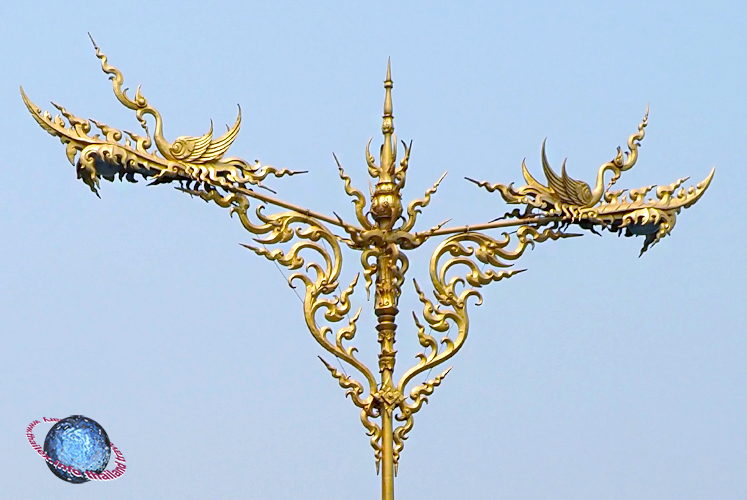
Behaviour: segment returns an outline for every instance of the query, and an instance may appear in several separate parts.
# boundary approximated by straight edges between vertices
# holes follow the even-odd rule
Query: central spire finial
[[[391,64],[390,59],[387,64],[387,73],[384,85],[386,93],[385,98],[382,131],[384,138],[380,154],[380,163],[378,169],[373,163],[373,159],[368,153],[370,174],[379,179],[371,198],[370,212],[380,229],[391,230],[399,218],[402,212],[400,190],[404,177],[402,173],[402,182],[398,184],[395,172],[396,158],[396,138],[394,132],[391,91],[393,84],[391,77]]]
[[[393,83],[391,79],[391,60],[389,57],[387,65],[387,70],[386,79],[384,83],[384,86],[386,90],[384,109],[384,117],[392,117],[392,107],[391,90],[393,86]]]
[[[392,137],[394,130],[392,110],[392,102],[391,91],[393,84],[391,77],[391,61],[389,57],[387,65],[387,70],[386,79],[384,83],[385,91],[384,113],[383,115],[382,132],[384,136],[384,142],[381,151],[380,168],[383,173],[390,174],[393,172],[394,163],[396,159],[393,145]]]

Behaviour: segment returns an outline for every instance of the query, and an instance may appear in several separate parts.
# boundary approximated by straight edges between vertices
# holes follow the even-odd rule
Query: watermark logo
[[[110,440],[105,430],[96,421],[81,415],[74,415],[63,419],[43,417],[42,421],[35,420],[26,427],[26,436],[31,446],[46,462],[51,471],[62,480],[76,484],[92,481],[106,481],[119,478],[125,473],[127,466],[123,454]],[[34,428],[41,423],[50,423],[54,424],[46,436],[43,447],[37,444],[34,435]],[[116,466],[110,470],[105,470],[113,452]]]

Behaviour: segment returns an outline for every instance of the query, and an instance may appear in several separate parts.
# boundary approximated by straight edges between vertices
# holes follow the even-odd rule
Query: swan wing
[[[575,205],[584,206],[590,202],[592,197],[590,186],[585,182],[573,179],[567,175],[565,164],[567,163],[564,160],[562,167],[562,179],[568,199],[571,202]]]
[[[543,170],[548,181],[548,186],[557,196],[560,201],[567,203],[570,201],[567,193],[566,186],[562,178],[555,173],[550,166],[547,160],[545,147],[546,139],[542,145],[542,160]]]
[[[220,159],[227,151],[236,138],[240,129],[241,119],[241,110],[239,106],[238,115],[234,125],[228,129],[224,135],[215,140],[210,142],[202,152],[193,162],[196,163],[206,163],[215,161]]]
[[[213,130],[212,121],[209,130],[205,135],[198,137],[181,136],[175,140],[169,149],[175,159],[186,162],[192,162],[201,156],[211,143]]]

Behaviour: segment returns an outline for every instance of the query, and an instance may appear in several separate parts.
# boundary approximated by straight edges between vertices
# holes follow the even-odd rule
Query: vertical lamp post
[[[648,114],[628,140],[626,153],[619,148],[614,159],[600,166],[594,187],[568,176],[564,165],[559,175],[549,165],[542,147],[542,166],[548,184],[539,183],[522,164],[526,185],[518,186],[472,181],[491,192],[497,191],[506,203],[522,206],[491,222],[449,228],[442,225],[415,232],[417,217],[429,203],[443,176],[421,197],[404,206],[401,194],[406,178],[411,147],[402,142],[403,157],[397,162],[397,142],[393,124],[391,71],[387,68],[382,132],[383,142],[378,163],[366,147],[367,169],[375,184],[368,198],[355,188],[338,161],[339,175],[355,207],[356,220],[352,222],[296,206],[257,189],[268,176],[280,177],[298,173],[224,156],[240,130],[241,115],[222,137],[213,138],[212,130],[200,137],[182,136],[171,142],[164,138],[162,116],[137,89],[133,98],[123,88],[123,77],[94,43],[103,71],[111,76],[115,96],[124,106],[134,111],[145,135],[121,131],[93,120],[81,119],[54,103],[62,116],[53,117],[33,104],[21,89],[24,102],[38,124],[65,145],[67,156],[82,180],[98,195],[99,179],[135,181],[136,174],[157,184],[179,182],[181,190],[231,210],[260,245],[246,248],[293,271],[288,282],[303,284],[304,320],[313,337],[327,352],[356,369],[358,379],[341,372],[322,358],[322,362],[360,411],[360,418],[369,436],[382,482],[382,500],[392,500],[399,458],[417,413],[451,368],[419,385],[410,384],[415,377],[444,363],[461,349],[469,331],[468,301],[482,302],[478,288],[522,271],[510,268],[529,246],[551,239],[579,236],[565,232],[571,226],[594,232],[602,230],[645,238],[641,254],[672,231],[679,210],[693,205],[709,187],[714,171],[694,187],[682,188],[685,178],[665,186],[611,191],[621,174],[635,165]],[[432,237],[442,239],[429,258],[432,299],[416,281],[414,286],[423,308],[420,320],[413,312],[419,342],[423,349],[416,364],[406,369],[398,379],[394,376],[398,302],[408,267],[410,253]],[[352,345],[361,309],[350,316],[351,300],[361,273],[341,292],[342,246],[359,252],[364,285],[368,297],[373,286],[373,304],[379,345],[378,368],[373,370],[357,359]],[[513,234],[488,235],[488,230],[515,227]],[[424,325],[446,336],[439,341],[428,333]],[[262,209],[268,205],[282,210],[268,215]],[[251,215],[250,199],[259,203]],[[453,325],[457,335],[447,335]],[[92,124],[101,131],[94,135]]]

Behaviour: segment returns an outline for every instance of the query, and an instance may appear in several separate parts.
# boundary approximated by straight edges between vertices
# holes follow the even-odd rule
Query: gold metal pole
[[[376,399],[381,417],[382,500],[394,500],[394,489],[395,459],[394,454],[393,413],[402,396],[392,379],[396,357],[395,344],[397,306],[402,278],[400,263],[404,258],[395,244],[379,245],[376,273],[375,313],[378,320],[377,328],[380,346],[379,365],[381,376],[381,385]],[[394,131],[391,90],[393,86],[390,63],[388,63],[386,79],[384,83],[385,91],[382,131],[384,137],[377,176],[379,180],[372,196],[371,213],[378,229],[385,231],[391,231],[402,214],[401,193],[395,177],[396,159],[392,138]]]
[[[394,500],[394,466],[393,443],[392,414],[389,410],[382,412],[382,500]]]

